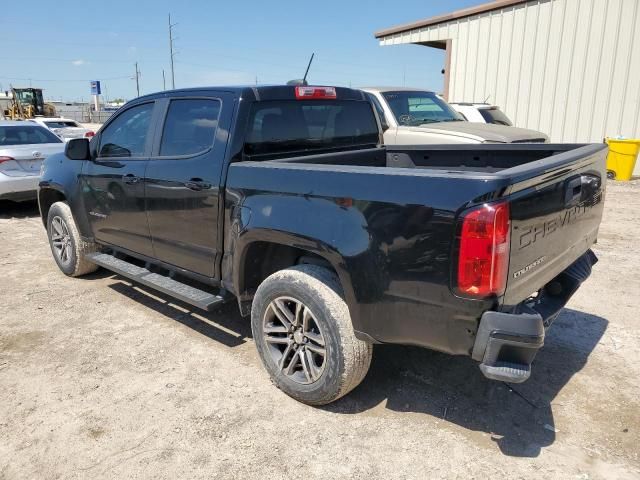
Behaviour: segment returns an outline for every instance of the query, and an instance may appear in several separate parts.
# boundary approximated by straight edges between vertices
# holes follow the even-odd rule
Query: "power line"
[[[71,63],[79,59],[77,58],[72,59],[70,58],[65,58],[43,57],[24,57],[22,56],[18,58],[12,57],[0,57],[0,60],[5,60],[23,62],[31,62],[35,61],[40,62],[67,62]],[[130,63],[126,60],[101,60],[96,63]],[[87,63],[91,63],[86,61],[85,66]]]
[[[334,55],[328,55],[323,56],[321,51],[320,55],[316,55],[316,60],[326,64],[347,65],[360,68],[368,68],[376,70],[387,68],[394,68],[398,69],[402,68],[403,64],[397,64],[386,61],[378,64],[370,64],[348,61],[340,61],[333,58]],[[253,52],[258,54],[262,62],[274,63],[264,54],[268,54],[273,57],[290,59],[292,55],[291,50],[286,50],[266,49],[260,46],[244,44]],[[216,40],[216,45],[211,45],[208,49],[198,48],[189,48],[189,52],[206,54],[210,53],[221,45],[227,45],[230,47],[237,48],[243,44],[242,40],[234,39],[231,41],[222,38]],[[216,51],[216,56],[224,56],[232,58],[244,59],[248,60],[255,61],[253,58],[245,57],[233,56],[226,54],[220,54]],[[208,47],[205,43],[203,46]]]
[[[373,77],[380,79],[385,79],[396,81],[398,77],[391,72],[386,71],[381,74],[372,74],[364,72],[357,72],[344,70],[340,72],[333,70],[327,70],[323,68],[314,67],[314,74],[335,75],[347,75],[351,77],[371,79]],[[245,73],[255,75],[255,70],[233,68],[226,65],[216,64],[205,64],[179,60],[175,62],[179,64],[209,69],[220,69],[235,72]],[[295,69],[300,67],[300,65],[294,66],[295,65],[285,66],[271,63],[270,66],[279,68],[270,69],[284,74],[295,75]],[[221,54],[217,56],[232,58],[231,56]],[[255,61],[251,63],[268,63],[270,62],[266,62]]]
[[[95,80],[93,79],[39,79],[31,77],[10,77],[0,76],[1,79],[8,80],[28,81],[43,82],[89,82]],[[115,80],[122,79],[127,79],[132,78],[128,75],[124,76],[101,78],[101,81]]]

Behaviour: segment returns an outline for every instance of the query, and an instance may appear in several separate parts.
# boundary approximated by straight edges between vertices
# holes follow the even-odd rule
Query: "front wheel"
[[[268,277],[257,289],[252,306],[252,331],[261,360],[276,386],[295,399],[310,405],[323,405],[338,399],[352,390],[363,380],[369,368],[372,355],[372,345],[355,337],[347,305],[342,297],[340,285],[334,273],[324,268],[313,265],[301,265],[277,272]]]
[[[80,236],[70,209],[67,203],[61,202],[56,202],[50,207],[47,218],[47,231],[50,247],[54,258],[58,266],[62,272],[69,276],[77,277],[97,270],[98,266],[86,260],[84,256],[89,253],[95,252],[98,249],[94,243],[85,242]]]

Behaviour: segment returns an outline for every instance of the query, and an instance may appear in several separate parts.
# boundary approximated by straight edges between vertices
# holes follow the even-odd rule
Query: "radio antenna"
[[[312,53],[303,78],[303,84],[306,83],[306,79],[311,65],[314,58],[315,53]]]

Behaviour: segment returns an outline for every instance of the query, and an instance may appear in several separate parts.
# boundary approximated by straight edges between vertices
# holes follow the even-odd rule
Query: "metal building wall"
[[[521,4],[444,23],[387,36],[380,39],[381,46],[452,39],[449,93],[449,101],[486,101],[499,105],[518,126],[540,130],[548,134],[553,142],[599,142],[606,136],[640,137],[640,0],[533,0]]]

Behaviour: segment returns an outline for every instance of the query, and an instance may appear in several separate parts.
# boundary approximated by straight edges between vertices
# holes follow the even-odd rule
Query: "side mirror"
[[[72,139],[67,142],[65,148],[65,154],[69,159],[74,160],[89,160],[90,158],[89,140],[85,138],[78,138],[76,139]]]

